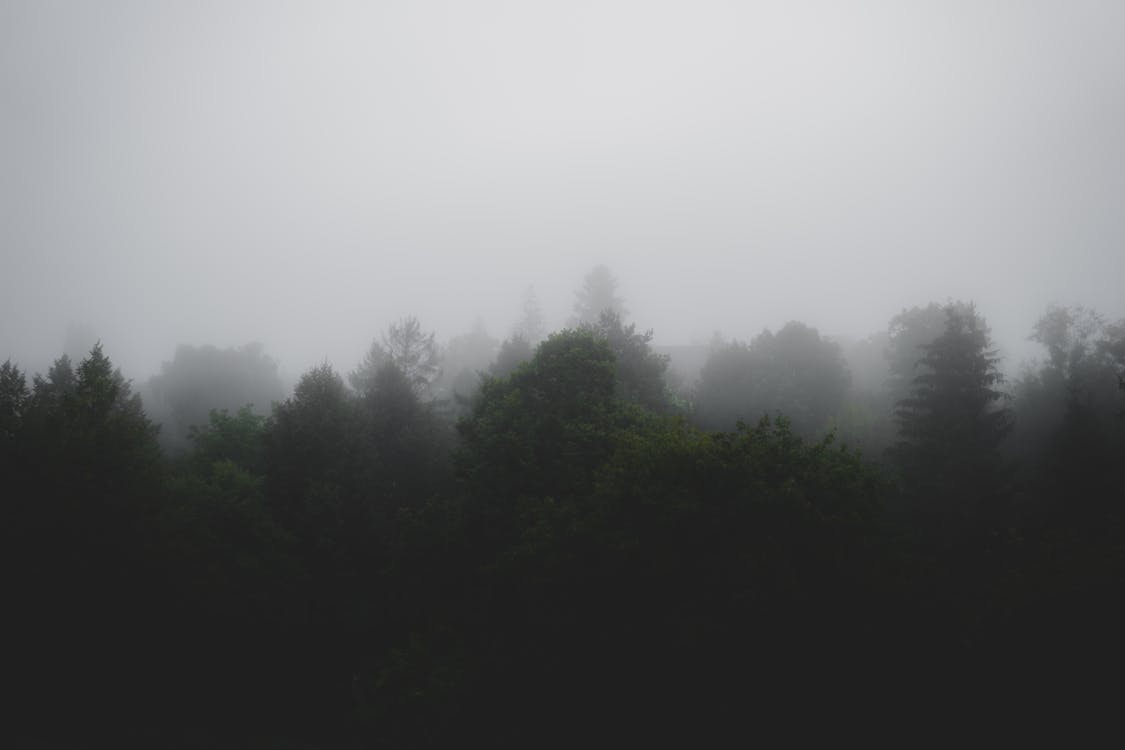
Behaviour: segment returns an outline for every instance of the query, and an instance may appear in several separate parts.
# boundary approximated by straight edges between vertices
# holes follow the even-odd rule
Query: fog
[[[716,332],[744,339],[797,318],[833,336],[861,337],[880,330],[902,308],[950,299],[974,300],[1012,366],[1036,351],[1025,338],[1048,303],[1092,305],[1110,318],[1124,317],[1125,49],[1121,44],[1125,6],[1117,2],[577,2],[73,2],[1,2],[0,13],[0,356],[40,371],[75,338],[98,338],[127,375],[141,381],[171,358],[177,344],[236,346],[259,340],[289,381],[323,360],[345,371],[359,363],[372,339],[393,320],[415,314],[443,340],[468,330],[478,315],[496,338],[509,334],[528,286],[536,289],[549,329],[565,326],[584,274],[598,262],[610,266],[633,319],[664,345],[705,342]]]

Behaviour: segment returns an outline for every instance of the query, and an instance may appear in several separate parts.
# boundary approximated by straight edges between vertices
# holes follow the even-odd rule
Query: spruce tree
[[[925,354],[917,364],[921,373],[914,378],[910,395],[897,403],[896,414],[900,439],[892,451],[908,491],[928,511],[965,517],[976,516],[1000,499],[1005,480],[1000,445],[1012,426],[1011,411],[1004,406],[1003,377],[997,367],[999,361],[986,325],[971,305],[966,308],[950,305],[945,308],[946,324],[944,332],[923,348]]]

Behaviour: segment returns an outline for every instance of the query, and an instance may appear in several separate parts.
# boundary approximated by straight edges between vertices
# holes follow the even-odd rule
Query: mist
[[[492,335],[508,334],[526,286],[535,286],[551,329],[563,327],[584,272],[599,262],[612,268],[634,319],[663,345],[706,341],[716,331],[742,339],[797,318],[841,337],[866,337],[904,308],[949,299],[975,300],[1012,365],[1033,353],[1025,338],[1048,303],[1089,305],[1114,318],[1123,316],[1125,167],[1125,62],[1118,36],[1125,12],[1117,3],[633,3],[195,3],[191,4],[6,2],[0,8],[0,305],[0,353],[40,370],[60,352],[68,326],[87,325],[134,379],[153,375],[179,344],[235,346],[259,340],[291,379],[325,359],[348,370],[387,323],[411,313],[449,339],[479,315]]]
[[[912,727],[950,726],[963,712],[1027,693],[1020,717],[1057,716],[1059,692],[1102,691],[1125,630],[1125,520],[1120,471],[1125,454],[1125,3],[1110,0],[590,1],[0,0],[0,527],[6,552],[7,685],[17,747],[542,747],[754,744],[774,728],[883,726],[903,702],[941,715]]]

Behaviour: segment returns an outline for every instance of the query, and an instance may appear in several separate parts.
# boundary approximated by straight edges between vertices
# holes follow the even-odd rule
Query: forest
[[[443,346],[416,316],[383,327],[357,369],[342,373],[326,362],[306,371],[290,391],[262,347],[180,347],[157,375],[138,385],[126,380],[101,344],[32,376],[11,360],[0,366],[0,461],[9,581],[6,611],[15,734],[69,746],[266,747],[636,746],[675,739],[683,744],[835,709],[876,715],[904,693],[923,703],[948,680],[958,696],[1060,673],[1107,670],[1125,625],[1119,606],[1125,571],[1125,326],[1084,307],[1051,306],[1026,327],[1042,356],[1006,378],[986,321],[970,301],[920,302],[862,341],[836,341],[798,320],[745,341],[714,338],[696,375],[683,376],[630,316],[609,269],[599,265],[584,279],[567,326],[548,333],[533,293],[525,298],[519,323],[499,342],[479,325]]]

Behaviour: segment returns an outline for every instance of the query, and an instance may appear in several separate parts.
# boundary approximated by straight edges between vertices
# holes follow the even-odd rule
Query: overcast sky
[[[1125,3],[1119,0],[667,2],[594,1],[212,2],[0,0],[0,354],[36,368],[61,352],[68,324],[86,324],[129,375],[143,380],[181,343],[237,345],[258,339],[291,376],[324,359],[349,370],[388,321],[413,312],[444,338],[466,330],[478,314],[495,336],[507,334],[527,285],[535,285],[551,326],[563,325],[584,272],[602,261],[617,275],[634,320],[664,344],[706,340],[714,330],[742,338],[798,318],[831,334],[863,335],[881,329],[900,308],[953,297],[975,300],[1006,349],[1015,353],[1047,302],[1094,305],[1112,318],[1125,316]]]

